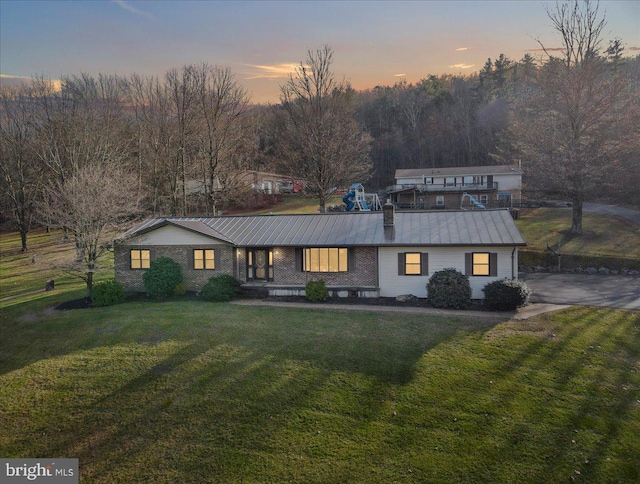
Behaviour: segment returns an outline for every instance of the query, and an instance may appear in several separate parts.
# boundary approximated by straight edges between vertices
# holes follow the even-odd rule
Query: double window
[[[493,277],[497,276],[497,253],[481,252],[465,253],[465,272],[467,276],[489,276]]]
[[[308,248],[304,250],[304,263],[303,267],[306,272],[348,272],[348,248]]]
[[[405,252],[403,253],[398,253],[398,275],[421,276],[428,275],[428,253],[412,252]]]
[[[193,249],[193,266],[195,270],[211,270],[215,269],[215,251],[212,249]]]
[[[146,249],[132,249],[130,252],[130,269],[148,269],[150,266],[150,250]]]

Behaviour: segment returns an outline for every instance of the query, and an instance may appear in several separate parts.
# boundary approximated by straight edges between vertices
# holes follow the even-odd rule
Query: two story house
[[[396,207],[408,209],[441,209],[480,208],[502,208],[511,207],[514,200],[520,200],[522,196],[522,168],[517,165],[501,165],[495,166],[460,167],[405,169],[395,170],[395,184],[387,188],[387,195]]]

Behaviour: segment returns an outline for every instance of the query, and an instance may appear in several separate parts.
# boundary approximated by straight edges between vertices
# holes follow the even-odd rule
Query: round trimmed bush
[[[148,295],[152,298],[159,299],[174,296],[176,287],[183,283],[181,267],[174,261],[170,258],[166,257],[161,257],[152,261],[148,270],[144,272],[143,277],[144,286]]]
[[[459,309],[464,309],[470,304],[472,293],[468,277],[459,271],[453,268],[446,268],[433,274],[427,284],[427,300],[433,306],[438,308]]]
[[[496,281],[489,283],[482,289],[485,294],[485,306],[490,309],[501,311],[512,311],[527,304],[532,291],[524,282],[513,280],[509,280],[505,279]]]
[[[327,300],[328,296],[328,290],[326,284],[324,280],[320,279],[321,280],[312,280],[307,282],[305,287],[305,291],[306,297],[309,301],[316,302],[321,301],[323,302]]]
[[[211,277],[202,289],[201,294],[204,299],[215,302],[227,302],[233,299],[240,291],[240,281],[230,275],[223,274],[219,276]]]
[[[106,281],[98,283],[92,287],[91,298],[93,305],[99,307],[112,305],[124,302],[126,297],[123,287],[113,279],[111,279]]]

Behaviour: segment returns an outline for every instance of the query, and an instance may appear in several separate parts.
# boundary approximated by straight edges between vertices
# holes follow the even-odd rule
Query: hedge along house
[[[125,233],[115,244],[115,279],[129,291],[144,291],[142,275],[154,259],[166,255],[181,265],[187,290],[199,291],[210,277],[229,273],[241,281],[244,289],[261,291],[270,295],[303,295],[306,281],[324,279],[332,296],[393,297],[404,294],[426,297],[426,284],[433,273],[445,268],[454,267],[469,276],[474,299],[484,299],[483,287],[494,280],[517,278],[518,247],[526,245],[508,210],[413,212],[396,212],[388,203],[382,212],[337,213],[310,215],[280,215],[185,218],[157,218],[149,219]]]

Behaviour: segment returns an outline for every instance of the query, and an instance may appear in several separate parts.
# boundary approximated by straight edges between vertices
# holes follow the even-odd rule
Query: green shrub
[[[443,308],[464,309],[470,303],[472,293],[469,280],[464,274],[453,268],[446,268],[433,274],[427,284],[427,298],[429,303],[433,306],[439,308]]]
[[[201,293],[202,297],[209,301],[220,302],[227,302],[233,299],[240,291],[240,281],[230,275],[223,274],[219,276],[211,277],[202,289]]]
[[[305,293],[307,299],[313,302],[322,301],[326,301],[328,297],[328,291],[324,280],[320,279],[321,280],[314,280],[308,281],[305,287]]]
[[[161,257],[152,261],[148,270],[144,272],[143,277],[144,286],[148,295],[152,298],[157,299],[169,297],[175,294],[176,287],[183,282],[182,272],[180,266],[170,258],[166,257]]]
[[[94,305],[99,307],[112,305],[124,302],[126,297],[123,287],[113,279],[96,284],[92,288],[91,295],[91,299]]]
[[[181,297],[185,296],[186,292],[186,285],[183,283],[179,283],[181,284],[176,285],[174,289],[174,295],[180,297]]]
[[[490,309],[501,311],[511,311],[527,304],[532,291],[523,281],[505,280],[496,281],[489,283],[482,289],[485,294],[485,306]]]

